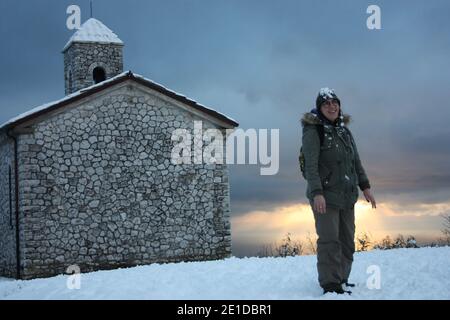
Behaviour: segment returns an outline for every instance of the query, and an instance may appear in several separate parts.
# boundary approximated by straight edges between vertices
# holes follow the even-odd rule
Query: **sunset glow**
[[[355,205],[356,235],[363,233],[368,233],[372,239],[378,241],[387,235],[394,236],[401,234],[406,236],[410,234],[423,239],[435,239],[440,236],[441,220],[440,214],[450,211],[450,203],[423,204],[411,210],[401,209],[401,205],[394,203],[382,203],[377,205],[377,209],[372,209],[370,204],[361,200]],[[309,204],[300,203],[280,207],[272,211],[253,211],[237,217],[232,218],[232,234],[235,239],[255,245],[271,243],[281,240],[287,233],[291,233],[293,239],[304,241],[308,235],[315,239],[314,218]]]

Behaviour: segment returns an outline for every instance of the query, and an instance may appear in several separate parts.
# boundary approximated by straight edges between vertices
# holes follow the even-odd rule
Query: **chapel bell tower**
[[[89,18],[75,33],[70,39],[63,49],[64,59],[65,93],[67,95],[103,81],[119,74],[123,72],[123,42],[119,39],[117,35],[97,19]]]

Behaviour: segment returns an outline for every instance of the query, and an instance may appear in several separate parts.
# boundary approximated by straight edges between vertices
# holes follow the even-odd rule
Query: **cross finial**
[[[92,19],[93,15],[93,2],[94,1],[90,0],[90,16]]]

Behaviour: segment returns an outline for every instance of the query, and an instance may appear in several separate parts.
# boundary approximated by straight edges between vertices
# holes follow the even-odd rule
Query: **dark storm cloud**
[[[271,211],[281,206],[296,203],[300,201],[305,201],[304,195],[306,186],[302,180],[301,175],[297,172],[295,168],[286,175],[284,174],[284,170],[276,176],[259,176],[259,167],[239,166],[241,167],[231,167],[230,182],[233,187],[231,189],[231,204],[233,215],[241,215],[254,210],[262,210]]]
[[[362,159],[378,197],[391,200],[393,196],[411,203],[447,201],[450,188],[450,178],[447,166],[450,161],[449,101],[450,65],[448,61],[450,50],[450,27],[447,17],[450,7],[448,1],[376,1],[382,11],[382,31],[369,31],[366,27],[366,9],[370,1],[165,1],[116,1],[94,0],[94,15],[117,33],[125,43],[125,68],[133,70],[235,118],[243,128],[280,128],[280,172],[275,177],[260,176],[258,166],[231,166],[231,199],[233,214],[241,214],[256,209],[270,209],[288,203],[305,202],[305,184],[298,171],[297,157],[301,142],[300,115],[313,107],[318,89],[323,86],[334,87],[343,102],[343,110],[354,117],[351,127],[357,141]],[[0,34],[2,40],[0,86],[0,123],[30,108],[63,96],[63,66],[61,50],[72,33],[65,28],[66,7],[72,3],[81,5],[83,22],[88,18],[89,1],[34,1],[1,0],[0,7],[2,14]]]

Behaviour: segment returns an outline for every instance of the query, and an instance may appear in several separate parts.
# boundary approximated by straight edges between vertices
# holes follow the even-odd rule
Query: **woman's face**
[[[334,122],[339,116],[340,107],[338,101],[335,99],[329,99],[323,103],[322,104],[320,108],[322,113],[330,122]]]

